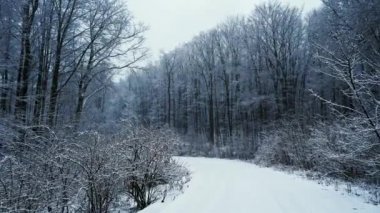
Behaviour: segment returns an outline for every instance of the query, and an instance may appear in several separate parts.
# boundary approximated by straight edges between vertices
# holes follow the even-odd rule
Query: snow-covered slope
[[[314,182],[292,175],[287,174],[267,168],[261,168],[252,164],[236,161],[202,158],[180,158],[178,159],[186,164],[192,172],[192,180],[188,183],[189,187],[185,189],[185,192],[174,199],[168,199],[163,203],[159,202],[152,205],[139,213],[253,213],[352,213],[380,213],[380,206],[374,206],[366,203],[360,198],[340,192],[334,190],[333,187],[325,187]]]

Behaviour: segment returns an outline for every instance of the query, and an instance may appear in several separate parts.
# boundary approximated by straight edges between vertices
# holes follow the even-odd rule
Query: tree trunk
[[[29,81],[29,77],[31,70],[32,55],[31,54],[31,42],[30,40],[32,27],[35,14],[38,7],[38,0],[29,0],[23,7],[22,35],[21,41],[21,45],[20,62],[18,75],[17,80],[17,86],[15,108],[15,113],[16,119],[20,120],[21,122],[25,123],[27,119],[27,108],[28,100],[27,100]]]
[[[48,79],[50,47],[51,33],[52,12],[49,18],[49,23],[46,23],[44,18],[43,23],[45,24],[45,28],[43,29],[41,41],[42,41],[40,49],[39,58],[39,70],[36,88],[36,96],[34,112],[34,125],[40,125],[43,119],[42,116],[44,115],[45,109],[46,96]]]
[[[75,115],[75,124],[76,128],[78,128],[80,123],[83,110],[84,102],[85,97],[84,96],[83,86],[81,84],[79,87],[79,92],[78,97],[76,110]]]
[[[8,72],[7,68],[3,71],[2,76],[2,87],[1,100],[1,110],[5,113],[7,113],[8,109],[8,101],[7,103],[8,97]]]
[[[7,63],[5,68],[2,73],[2,77],[1,88],[2,88],[1,93],[0,100],[0,106],[2,112],[7,113],[10,111],[10,102],[8,97],[10,89],[9,80],[9,72],[8,67],[10,59],[10,53],[11,33],[11,23],[12,25],[11,19],[8,19],[7,28],[7,35],[5,35],[6,39],[6,46],[4,54],[4,59]]]
[[[48,118],[48,123],[51,127],[55,125],[55,119],[57,106],[58,94],[59,74],[61,58],[61,54],[62,48],[58,41],[56,48],[55,54],[55,60],[52,73],[52,78],[50,94],[49,113]],[[62,33],[58,32],[57,39],[59,42],[61,39],[61,34]]]
[[[209,100],[208,108],[209,110],[209,139],[213,146],[215,142],[214,133],[215,129],[214,122],[214,100],[213,93],[214,87],[213,83],[214,84],[212,75],[210,73],[210,77]]]
[[[67,6],[63,12],[62,11],[62,1],[59,2],[58,9],[58,15],[59,19],[57,29],[57,36],[56,43],[57,41],[55,52],[55,61],[53,66],[51,86],[50,93],[50,99],[48,115],[48,123],[51,127],[55,125],[57,109],[57,104],[59,92],[58,88],[59,84],[59,75],[61,63],[61,58],[63,47],[64,41],[71,23],[74,12],[76,8],[77,0],[69,0],[67,3]],[[70,4],[72,6],[68,6]]]
[[[168,80],[167,78],[168,82],[167,92],[168,100],[168,105],[167,118],[167,122],[170,128],[171,126],[171,76],[169,72],[168,74]]]

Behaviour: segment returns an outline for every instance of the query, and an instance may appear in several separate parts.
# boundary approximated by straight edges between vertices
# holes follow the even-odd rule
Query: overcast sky
[[[221,23],[229,17],[236,15],[244,15],[248,14],[254,9],[254,5],[268,0],[126,0],[128,4],[128,8],[133,14],[137,21],[142,22],[150,28],[146,35],[147,39],[146,46],[151,49],[151,54],[156,60],[161,50],[165,51],[169,51],[183,43],[189,41],[195,36],[201,32],[212,28]],[[278,1],[303,8],[306,13],[321,4],[321,0],[279,0]]]

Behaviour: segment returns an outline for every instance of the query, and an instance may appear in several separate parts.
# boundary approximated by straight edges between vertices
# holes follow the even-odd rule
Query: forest
[[[254,6],[250,15],[231,17],[212,29],[200,33],[190,41],[171,51],[163,52],[155,63],[143,63],[149,56],[144,35],[149,28],[135,21],[123,0],[1,0],[0,5],[0,212],[110,212],[132,200],[138,210],[166,197],[167,189],[182,188],[190,172],[171,156],[183,155],[252,160],[256,163],[267,166],[286,166],[361,185],[371,193],[373,202],[380,204],[380,0],[324,0],[321,7],[307,14],[298,8],[274,1]]]
[[[125,110],[125,114],[129,119],[145,126],[166,126],[176,130],[182,137],[185,143],[179,153],[184,155],[207,156],[229,158],[252,159],[265,165],[281,165],[318,172],[323,176],[330,176],[348,181],[368,183],[376,196],[379,189],[380,167],[379,91],[380,51],[380,2],[373,0],[364,1],[348,0],[324,0],[322,7],[304,16],[302,10],[276,2],[265,3],[256,7],[248,17],[233,17],[210,30],[201,33],[192,40],[170,52],[163,53],[159,61],[148,66],[141,72],[136,72],[119,85]]]

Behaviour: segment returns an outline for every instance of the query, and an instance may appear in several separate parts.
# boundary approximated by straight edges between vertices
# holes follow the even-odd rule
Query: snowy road
[[[332,187],[326,187],[305,179],[292,175],[242,162],[216,159],[198,158],[180,158],[178,159],[186,164],[192,172],[192,179],[184,193],[174,200],[168,200],[164,203],[156,203],[139,213],[253,213],[352,213],[380,213],[380,206],[375,206],[367,204],[360,198],[340,192],[335,191]]]

